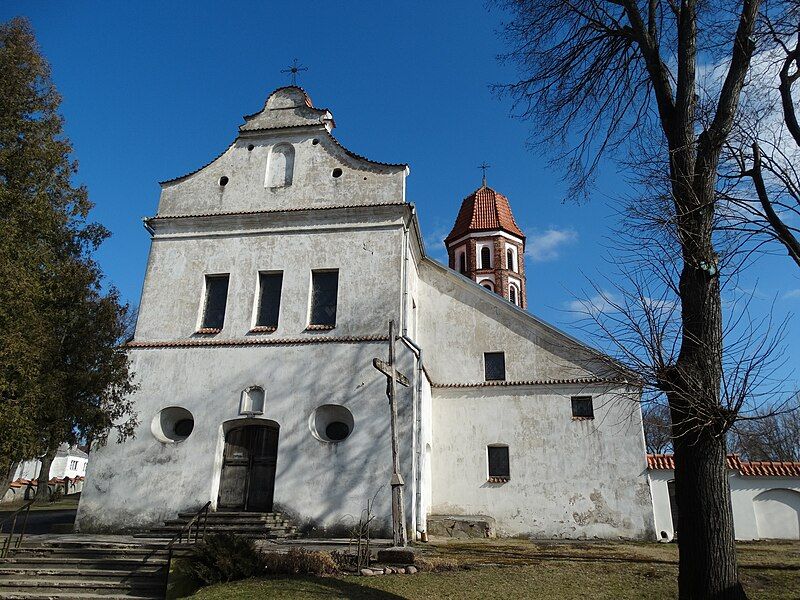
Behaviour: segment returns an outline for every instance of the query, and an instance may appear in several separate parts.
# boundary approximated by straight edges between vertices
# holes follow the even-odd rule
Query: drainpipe
[[[422,379],[424,375],[423,364],[423,349],[405,334],[399,338],[413,353],[417,361],[416,388],[414,392],[414,406],[415,410],[414,429],[414,435],[416,442],[414,450],[416,467],[414,475],[415,479],[415,507],[416,521],[415,528],[419,538],[427,542],[427,534],[426,529],[427,525],[425,516],[422,512],[422,456],[422,442],[421,438],[422,426],[421,402],[422,398]]]

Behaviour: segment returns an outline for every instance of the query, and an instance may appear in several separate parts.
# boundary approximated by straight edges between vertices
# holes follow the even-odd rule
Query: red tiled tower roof
[[[485,184],[464,199],[453,228],[445,240],[445,244],[473,232],[502,230],[525,240],[525,236],[515,221],[511,210],[508,198],[488,187]]]

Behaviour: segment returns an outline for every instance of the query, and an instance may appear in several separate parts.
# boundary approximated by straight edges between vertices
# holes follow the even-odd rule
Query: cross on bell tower
[[[491,166],[484,161],[477,167],[482,170],[482,187],[486,187],[487,183],[486,174],[486,170],[490,168]]]

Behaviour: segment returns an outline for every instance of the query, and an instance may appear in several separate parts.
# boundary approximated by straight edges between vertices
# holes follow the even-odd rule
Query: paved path
[[[77,508],[69,509],[31,510],[28,515],[26,530],[26,534],[47,534],[51,532],[54,525],[64,528],[73,524],[76,518]],[[13,511],[2,511],[0,514],[0,522],[7,517]],[[20,515],[17,521],[17,531],[21,526],[25,515]],[[5,526],[4,531],[8,531],[8,526]]]

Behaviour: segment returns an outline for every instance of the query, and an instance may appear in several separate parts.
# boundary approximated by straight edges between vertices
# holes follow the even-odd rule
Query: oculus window
[[[504,352],[488,352],[484,354],[485,378],[486,381],[497,381],[506,379],[505,368],[505,359]]]
[[[258,327],[277,328],[278,322],[280,304],[282,285],[282,272],[275,273],[259,273],[259,287],[260,293],[256,325]]]
[[[573,418],[586,419],[594,419],[592,396],[575,396],[571,398],[572,413]]]
[[[492,445],[487,447],[488,455],[488,471],[490,480],[496,479],[502,481],[507,481],[510,477],[509,446],[498,446]]]
[[[229,275],[207,275],[205,279],[206,294],[205,297],[205,305],[201,327],[204,329],[214,329],[219,330],[223,328],[226,307],[229,279]]]
[[[310,320],[310,326],[314,326],[326,328],[333,328],[336,323],[336,319],[338,292],[338,270],[334,271],[312,271],[312,286]]]

